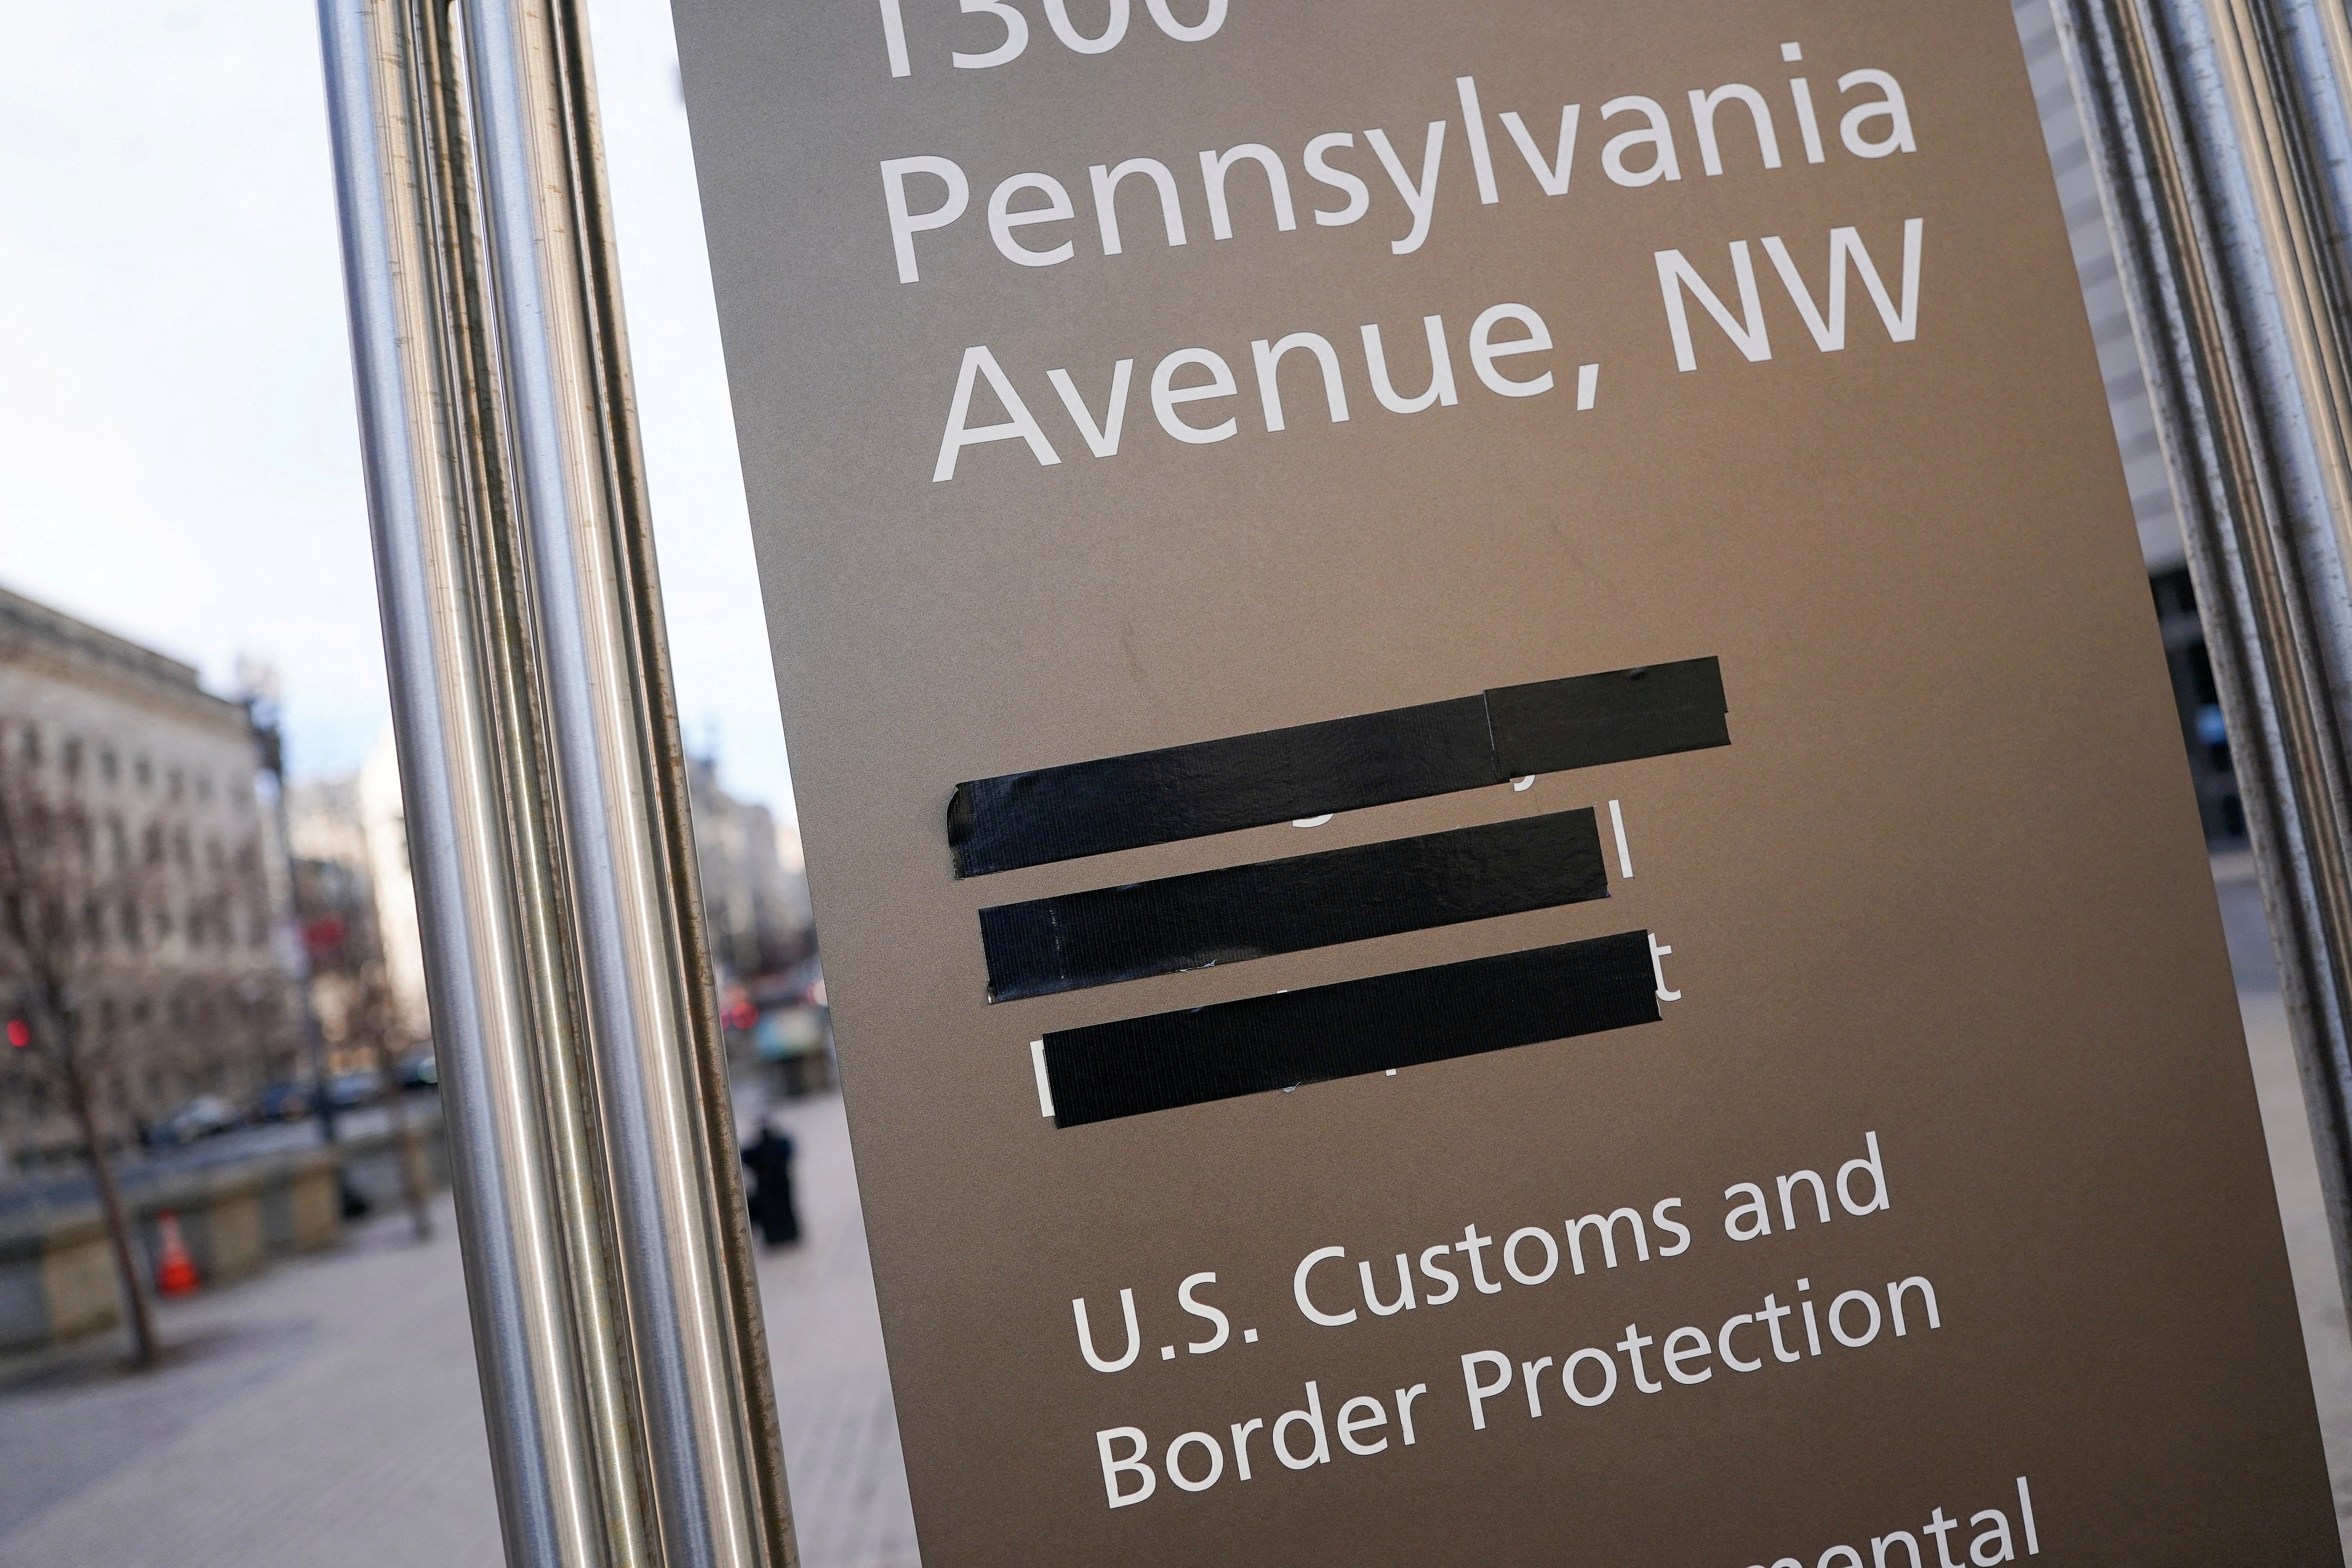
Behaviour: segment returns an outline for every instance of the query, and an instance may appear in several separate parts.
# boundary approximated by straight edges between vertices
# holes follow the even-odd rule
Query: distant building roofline
[[[95,626],[0,585],[0,657],[43,657],[68,668],[78,668],[160,696],[212,709],[223,718],[244,713],[243,705],[204,690],[195,667]]]

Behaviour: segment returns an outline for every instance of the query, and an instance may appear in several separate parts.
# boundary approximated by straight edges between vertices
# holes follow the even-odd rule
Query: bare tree
[[[142,944],[149,899],[145,885],[161,858],[132,856],[106,841],[72,783],[48,786],[13,752],[0,762],[0,984],[15,991],[9,1043],[16,1060],[29,1064],[60,1089],[89,1160],[125,1302],[136,1363],[152,1364],[159,1353],[152,1314],[109,1149],[110,1121],[98,1092],[113,1042],[88,1026],[84,1009],[94,992]]]

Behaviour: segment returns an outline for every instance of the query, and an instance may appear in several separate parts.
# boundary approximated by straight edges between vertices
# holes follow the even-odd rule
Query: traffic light
[[[7,1042],[10,1047],[19,1050],[28,1048],[32,1042],[32,1032],[28,1023],[24,1018],[10,1018],[5,1030]]]

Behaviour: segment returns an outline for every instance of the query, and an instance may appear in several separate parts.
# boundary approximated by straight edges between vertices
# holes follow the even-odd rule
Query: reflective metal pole
[[[630,379],[584,18],[577,0],[482,0],[465,8],[488,241],[509,397],[516,483],[539,607],[547,723],[560,796],[586,1023],[593,1037],[619,1248],[638,1355],[646,1449],[661,1511],[665,1561],[681,1568],[762,1563],[782,1550],[785,1504],[718,1019],[690,831],[684,752],[674,708]]]
[[[572,5],[487,0],[467,15],[467,41],[434,0],[320,0],[360,409],[406,816],[452,1137],[469,1295],[509,1562],[516,1564],[742,1568],[794,1560],[699,910],[633,419],[583,22]]]
[[[2254,847],[2299,1058],[2343,1287],[2352,1293],[2352,315],[2347,314],[2346,216],[2352,212],[2352,38],[2342,6],[2306,0],[2054,0],[2100,172],[2111,229],[2168,462]]]

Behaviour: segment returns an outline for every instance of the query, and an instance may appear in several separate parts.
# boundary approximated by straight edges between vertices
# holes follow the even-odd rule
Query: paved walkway
[[[2352,1332],[2337,1279],[2314,1147],[2283,1000],[2250,857],[2216,857],[2214,868],[2277,1192],[2347,1563],[2352,1561]]]
[[[159,1372],[135,1377],[115,1369],[116,1346],[100,1343],[37,1367],[0,1368],[0,1566],[19,1568],[496,1568],[501,1559],[460,1268],[446,1196],[433,1242],[416,1245],[399,1214],[367,1223],[336,1253],[283,1265],[251,1282],[163,1307],[161,1329],[173,1354]],[[913,1532],[840,1104],[829,1098],[791,1104],[780,1113],[802,1149],[800,1191],[808,1239],[798,1250],[763,1255],[761,1279],[803,1563],[810,1568],[914,1568]]]

